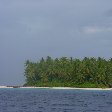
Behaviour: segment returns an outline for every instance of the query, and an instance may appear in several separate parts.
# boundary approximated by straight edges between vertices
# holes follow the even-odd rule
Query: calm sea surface
[[[18,89],[0,89],[0,112],[112,112],[112,91],[99,91],[77,90],[64,90],[46,89],[20,89],[16,88]]]

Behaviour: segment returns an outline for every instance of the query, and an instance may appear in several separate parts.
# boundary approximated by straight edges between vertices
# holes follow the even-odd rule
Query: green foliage
[[[68,87],[112,87],[112,58],[108,60],[98,57],[97,59],[92,57],[90,58],[85,57],[85,58],[81,60],[77,59],[69,58],[65,57],[53,59],[49,56],[45,59],[43,57],[40,61],[36,62],[32,62],[28,60],[26,61],[25,66],[25,72],[26,82],[25,86],[47,86],[51,87],[55,86]]]

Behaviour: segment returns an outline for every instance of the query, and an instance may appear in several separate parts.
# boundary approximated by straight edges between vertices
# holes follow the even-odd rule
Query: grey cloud
[[[112,9],[110,9],[105,12],[105,16],[110,17],[112,17]]]

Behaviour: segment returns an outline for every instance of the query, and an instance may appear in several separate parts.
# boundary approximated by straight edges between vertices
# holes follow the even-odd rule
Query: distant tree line
[[[86,57],[82,59],[70,58],[64,57],[60,58],[56,58],[54,59],[49,56],[46,59],[42,58],[42,59],[36,62],[34,62],[27,60],[25,64],[25,73],[26,81],[25,86],[50,86],[50,87],[54,86],[58,86],[81,87],[112,87],[112,58],[111,58],[107,60],[103,58],[98,57],[98,58],[91,57],[91,58]]]

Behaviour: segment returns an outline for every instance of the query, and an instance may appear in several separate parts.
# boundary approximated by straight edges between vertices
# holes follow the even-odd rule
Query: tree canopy
[[[54,59],[49,56],[46,57],[48,58],[41,58],[41,60],[34,62],[27,60],[25,64],[25,73],[26,81],[25,86],[50,86],[50,87],[54,86],[78,87],[112,87],[112,58],[111,58],[107,60],[103,58],[97,57],[99,58],[89,57],[91,58],[86,57],[82,59],[78,59],[70,57],[71,58],[64,57],[60,58],[56,58]]]

